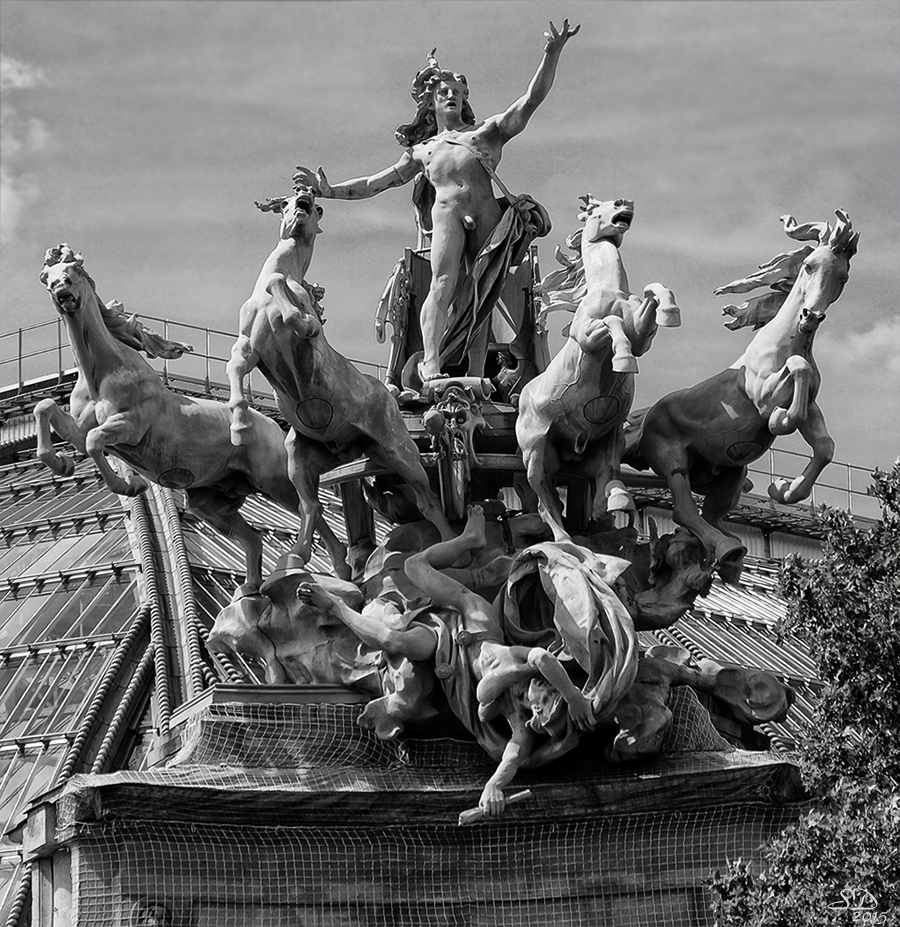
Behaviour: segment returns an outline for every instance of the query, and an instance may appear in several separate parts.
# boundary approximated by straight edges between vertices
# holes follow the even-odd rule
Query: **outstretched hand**
[[[580,24],[576,25],[570,29],[568,19],[565,19],[562,26],[562,30],[559,32],[551,20],[549,26],[549,32],[543,33],[547,40],[545,47],[545,52],[558,55],[568,40],[579,32],[580,28]]]
[[[296,590],[296,598],[305,604],[316,606],[327,613],[334,604],[334,597],[315,583],[301,583]]]
[[[297,166],[293,178],[294,189],[303,186],[311,188],[316,196],[323,198],[329,198],[333,191],[321,166],[315,171],[302,166]]]

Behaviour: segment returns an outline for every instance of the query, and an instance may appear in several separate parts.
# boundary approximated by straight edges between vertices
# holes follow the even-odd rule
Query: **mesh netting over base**
[[[196,714],[182,730],[180,749],[165,768],[72,777],[58,803],[58,836],[72,849],[73,927],[297,927],[468,925],[638,925],[676,927],[709,923],[709,897],[703,883],[730,858],[755,856],[761,844],[795,818],[800,810],[796,768],[782,757],[727,748],[690,690],[676,691],[670,706],[676,719],[659,758],[632,766],[604,765],[600,741],[588,738],[560,763],[518,775],[506,794],[528,787],[533,797],[508,808],[501,819],[459,827],[458,812],[475,805],[493,765],[475,744],[443,738],[384,744],[356,725],[361,705],[211,704]]]
[[[702,883],[728,857],[751,856],[762,841],[792,818],[786,809],[733,805],[712,811],[628,816],[578,821],[500,824],[487,826],[289,827],[274,829],[234,826],[128,823],[93,829],[73,846],[73,880],[78,887],[74,924],[95,927],[162,925],[169,927],[350,927],[457,925],[492,927],[612,925],[624,927],[680,927],[709,923],[709,899]]]

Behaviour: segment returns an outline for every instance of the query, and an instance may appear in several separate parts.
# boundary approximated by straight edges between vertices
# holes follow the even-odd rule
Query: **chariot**
[[[421,393],[414,367],[423,347],[418,313],[430,286],[431,270],[427,239],[417,248],[407,248],[391,273],[375,313],[375,337],[380,344],[390,343],[384,383],[397,398],[405,425],[420,451],[422,462],[450,522],[462,521],[470,502],[501,498],[508,512],[521,511],[528,488],[515,430],[519,396],[524,385],[546,369],[551,357],[546,309],[540,298],[540,269],[537,245],[531,245],[521,263],[511,269],[491,317],[484,377],[467,376],[464,363],[449,369],[447,378],[433,382]],[[395,520],[421,518],[406,499],[395,476],[366,458],[337,467],[322,477],[322,486],[335,488],[342,497],[350,546],[372,534],[372,508]],[[562,471],[560,483],[567,498],[567,526],[573,533],[585,530],[590,516],[590,492],[585,478]]]

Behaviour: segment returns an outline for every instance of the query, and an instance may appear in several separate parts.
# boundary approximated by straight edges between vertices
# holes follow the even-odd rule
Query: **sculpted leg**
[[[614,480],[618,480],[622,453],[624,452],[625,440],[621,427],[617,427],[603,439],[595,443],[595,452],[584,460],[586,474],[592,479],[594,486],[591,517],[595,522],[601,522],[608,513],[607,487]]]
[[[720,535],[714,550],[718,571],[724,582],[737,582],[740,576],[743,558],[746,553],[746,548],[737,536],[728,531],[722,520],[738,504],[747,472],[747,467],[736,467],[723,470],[707,488],[701,515]]]
[[[465,245],[465,231],[459,219],[452,215],[444,216],[435,210],[431,255],[432,278],[429,292],[421,308],[420,319],[423,340],[424,356],[420,366],[420,376],[424,381],[441,373],[441,359],[439,355],[440,340],[447,327],[449,309],[454,296]]]
[[[245,586],[258,589],[262,582],[262,543],[259,533],[248,524],[238,512],[244,500],[228,496],[221,491],[207,487],[187,489],[186,496],[190,511],[226,536],[234,539],[244,551],[246,564]]]
[[[768,425],[770,432],[775,435],[783,435],[792,433],[800,427],[807,417],[808,400],[813,374],[812,366],[802,357],[794,355],[788,358],[784,369],[793,381],[793,393],[790,408],[776,407],[770,415]]]
[[[332,467],[336,462],[331,454],[315,442],[305,442],[291,428],[284,442],[288,457],[288,472],[297,493],[299,509],[302,524],[298,539],[291,552],[299,557],[305,564],[311,558],[314,529],[323,518],[323,509],[318,497],[319,478],[321,473]]]
[[[815,402],[809,402],[806,419],[800,426],[799,431],[813,451],[813,455],[802,474],[793,480],[779,479],[772,483],[768,490],[769,495],[774,501],[790,504],[804,500],[809,496],[818,477],[833,457],[835,444],[828,432],[823,414]]]
[[[382,435],[383,444],[373,444],[369,451],[372,458],[382,463],[399,475],[407,485],[415,497],[417,506],[424,517],[438,528],[442,539],[447,540],[456,536],[446,517],[429,485],[428,479],[419,459],[418,451],[412,441],[401,436],[397,439],[391,439]],[[401,421],[399,428],[405,432],[405,426]]]
[[[554,483],[554,478],[559,469],[559,459],[546,434],[536,436],[530,426],[534,423],[527,417],[524,422],[521,413],[516,428],[517,438],[522,449],[528,484],[537,497],[538,512],[543,521],[552,530],[554,542],[571,541],[570,536],[563,526],[562,504]]]
[[[638,366],[632,351],[632,346],[625,329],[623,320],[617,316],[609,315],[602,319],[603,324],[608,328],[612,339],[613,348],[612,369],[619,373],[638,373]]]
[[[453,608],[466,612],[475,607],[488,613],[492,607],[488,602],[442,571],[453,566],[471,551],[483,549],[486,543],[484,513],[479,505],[470,508],[466,527],[460,536],[444,540],[409,558],[404,565],[406,576],[438,605]]]
[[[237,339],[232,348],[230,358],[225,368],[229,383],[229,406],[232,415],[231,432],[231,441],[234,446],[240,446],[248,442],[252,427],[252,423],[248,413],[248,404],[244,394],[244,379],[256,365],[259,355],[254,351],[250,338],[242,334]]]
[[[656,303],[653,307],[653,318],[654,326],[667,327],[679,327],[681,323],[680,312],[673,291],[659,283],[645,285],[643,294],[645,302]]]
[[[106,447],[113,447],[117,444],[135,444],[139,437],[134,434],[133,427],[124,414],[120,413],[109,417],[103,424],[88,431],[85,440],[85,450],[94,462],[104,481],[112,492],[127,496],[135,496],[145,492],[148,487],[146,480],[134,471],[130,471],[127,480],[122,479],[111,467],[105,457]]]
[[[61,476],[70,476],[74,472],[75,462],[70,456],[58,454],[53,447],[51,428],[62,438],[83,452],[85,448],[83,439],[73,418],[59,408],[53,399],[44,399],[36,405],[33,413],[37,423],[37,441],[36,456],[54,473]]]

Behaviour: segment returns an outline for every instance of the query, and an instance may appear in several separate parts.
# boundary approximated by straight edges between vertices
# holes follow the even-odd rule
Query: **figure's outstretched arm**
[[[566,18],[559,32],[551,21],[549,31],[545,33],[547,40],[542,59],[524,95],[512,104],[505,113],[497,118],[497,124],[509,139],[523,130],[537,108],[547,96],[553,84],[560,55],[567,41],[580,30],[580,24],[571,29]]]
[[[478,806],[487,816],[497,816],[504,810],[505,804],[503,790],[513,779],[520,766],[532,753],[537,741],[536,735],[526,727],[521,718],[509,718],[513,733],[503,752],[499,765],[484,787]]]
[[[313,583],[301,583],[297,590],[297,597],[303,602],[317,606],[326,614],[337,618],[353,631],[360,640],[370,647],[383,649],[386,653],[404,657],[416,661],[426,660],[433,656],[436,649],[436,639],[433,633],[425,627],[415,625],[407,630],[397,631],[387,628],[376,619],[362,614],[351,608],[341,599]]]
[[[404,185],[420,173],[421,167],[412,157],[408,151],[392,166],[375,174],[345,181],[333,185],[329,183],[321,165],[315,172],[306,167],[298,166],[293,177],[294,185],[310,186],[318,197],[328,199],[352,199],[369,198],[388,189]]]

